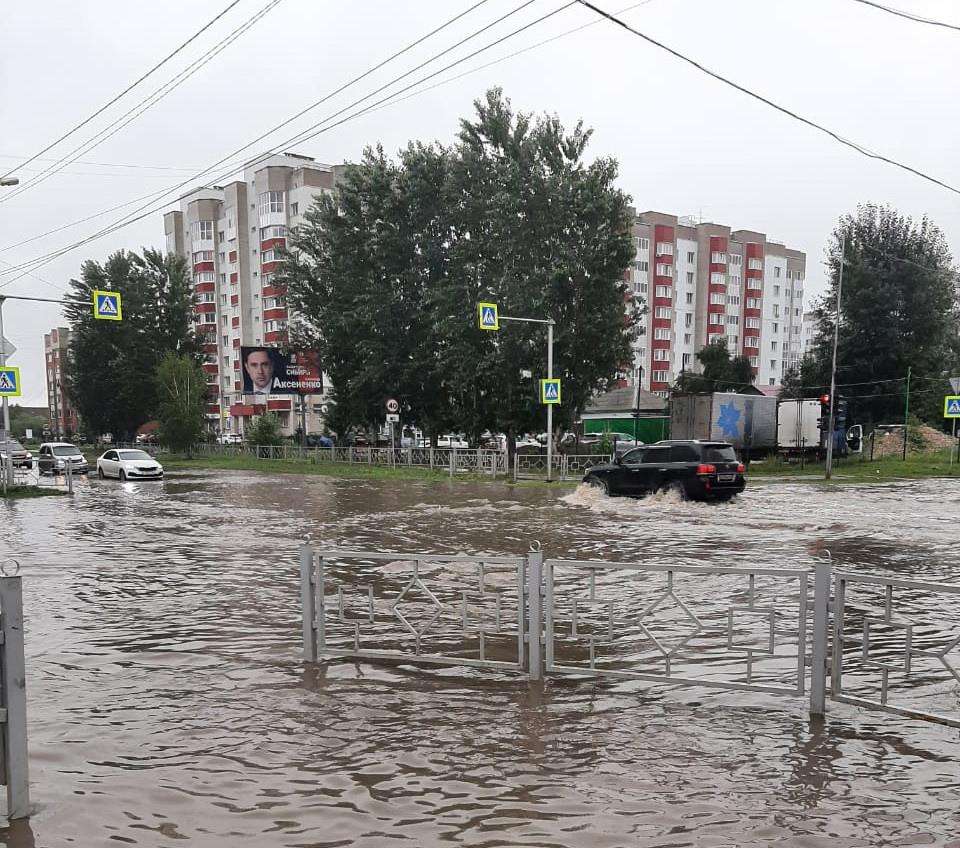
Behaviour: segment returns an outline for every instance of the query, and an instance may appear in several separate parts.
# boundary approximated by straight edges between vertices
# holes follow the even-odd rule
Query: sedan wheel
[[[119,473],[118,478],[120,481],[125,482],[126,480],[126,475],[123,469],[120,469]]]
[[[98,466],[97,473],[99,479],[102,480],[105,478],[105,475],[102,468]]]

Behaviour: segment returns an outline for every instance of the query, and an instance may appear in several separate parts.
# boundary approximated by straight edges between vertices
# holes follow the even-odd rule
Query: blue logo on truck
[[[720,405],[720,412],[717,419],[717,425],[725,437],[735,438],[740,435],[740,427],[741,411],[732,403],[728,403]]]

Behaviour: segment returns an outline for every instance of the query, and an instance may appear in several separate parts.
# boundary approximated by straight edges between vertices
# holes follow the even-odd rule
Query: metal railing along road
[[[816,563],[812,591],[809,569],[545,559],[536,542],[527,557],[374,552],[302,547],[300,562],[304,655],[309,663],[332,657],[461,665],[524,673],[535,681],[546,675],[640,680],[677,686],[749,691],[779,696],[804,696],[809,682],[809,714],[824,715],[827,699],[960,727],[960,586],[833,571],[829,559]],[[855,605],[850,602],[851,586],[867,592]]]
[[[580,480],[590,467],[611,462],[611,456],[607,454],[554,454],[552,458],[553,478],[563,481]],[[522,479],[542,479],[546,477],[547,457],[545,453],[518,453],[514,457],[513,477],[515,481]]]
[[[14,561],[8,561],[0,565],[0,625],[0,719],[2,725],[0,752],[0,780],[6,788],[8,819],[27,818],[30,813],[27,731],[27,716],[22,589],[21,578],[16,575],[20,566]]]

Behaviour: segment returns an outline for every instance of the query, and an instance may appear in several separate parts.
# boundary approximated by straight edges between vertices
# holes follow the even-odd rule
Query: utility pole
[[[2,311],[5,298],[0,295],[0,367],[6,366],[6,354],[5,339],[3,333],[3,324]],[[9,438],[10,432],[10,426],[8,402],[8,398],[5,394],[2,399],[2,421],[5,437]]]
[[[902,459],[906,462],[907,450],[908,424],[909,408],[909,401],[912,366],[908,366],[908,370],[906,382],[905,408],[904,415],[904,434]]]
[[[547,404],[547,482],[552,481],[553,436],[553,404]],[[553,317],[547,319],[547,380],[553,379],[553,332],[555,323]]]
[[[835,313],[835,329],[833,342],[829,405],[826,463],[825,470],[825,480],[831,479],[832,473],[834,442],[834,428],[836,401],[835,396],[836,384],[837,356],[841,301],[843,274],[845,259],[845,253],[846,233],[841,238],[841,254]]]

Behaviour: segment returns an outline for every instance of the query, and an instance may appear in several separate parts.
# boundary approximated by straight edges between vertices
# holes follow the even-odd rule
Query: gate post
[[[457,447],[451,447],[450,455],[449,470],[449,476],[452,478],[454,475],[457,463]]]
[[[541,649],[542,627],[542,580],[543,554],[542,550],[532,550],[527,556],[527,602],[528,606],[527,629],[528,671],[530,680],[541,680],[543,676]]]
[[[6,720],[3,724],[3,779],[6,785],[8,818],[14,819],[29,817],[29,793],[24,650],[22,600],[22,582],[20,577],[1,577],[0,582],[0,625],[3,637],[2,654],[2,680],[3,706],[6,711]]]
[[[811,664],[810,707],[809,711],[811,716],[821,716],[825,715],[826,699],[826,669],[829,623],[829,604],[832,570],[832,562],[828,559],[816,564],[814,587],[814,616]]]
[[[316,588],[313,565],[313,548],[308,544],[304,544],[300,549],[301,602],[302,614],[302,628],[304,652],[304,661],[309,662],[317,662],[316,617]]]

